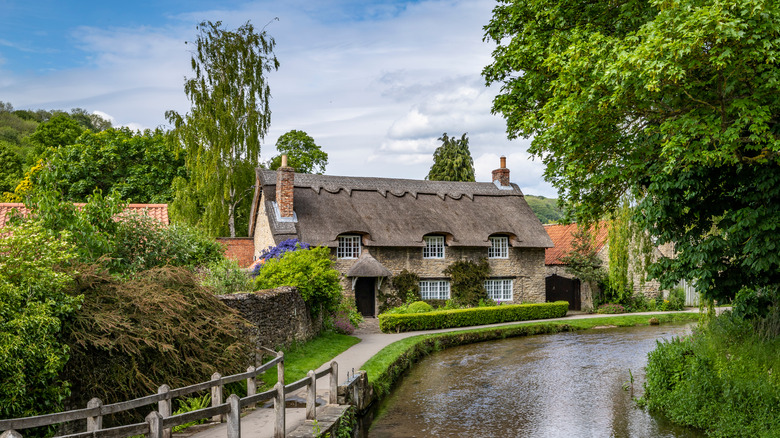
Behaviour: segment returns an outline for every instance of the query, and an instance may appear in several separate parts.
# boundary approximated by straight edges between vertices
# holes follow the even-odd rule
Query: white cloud
[[[541,181],[542,163],[524,158],[526,141],[506,141],[504,120],[489,113],[496,90],[486,88],[479,72],[490,62],[491,45],[482,42],[483,27],[490,19],[493,0],[427,1],[406,4],[404,8],[380,6],[362,11],[362,20],[355,20],[341,1],[323,3],[303,1],[275,2],[264,0],[220,10],[189,11],[173,16],[165,27],[105,28],[96,23],[73,30],[73,36],[89,61],[87,67],[56,72],[44,76],[22,77],[14,74],[0,75],[0,96],[18,108],[64,108],[80,107],[113,115],[116,125],[150,129],[165,124],[164,112],[170,108],[184,114],[190,107],[183,90],[183,77],[191,75],[188,48],[183,42],[195,39],[195,24],[204,19],[221,20],[229,27],[237,27],[250,19],[258,31],[276,16],[266,28],[277,44],[275,52],[281,64],[279,71],[270,73],[272,123],[261,153],[264,160],[273,155],[276,138],[292,129],[306,130],[329,155],[328,173],[346,175],[424,178],[432,162],[432,154],[443,131],[454,137],[468,131],[471,150],[478,165],[478,179],[489,181],[499,153],[508,154],[512,163],[512,180],[536,194],[555,195],[549,185]]]

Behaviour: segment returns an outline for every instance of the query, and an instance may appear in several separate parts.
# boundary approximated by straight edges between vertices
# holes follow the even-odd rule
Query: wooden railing
[[[330,391],[329,403],[337,404],[338,364],[332,361],[331,366],[317,373],[309,371],[308,376],[284,386],[284,354],[278,351],[275,358],[259,367],[251,367],[244,373],[223,377],[218,372],[211,376],[211,380],[178,389],[170,389],[167,384],[160,387],[157,394],[123,402],[105,405],[96,397],[88,402],[87,408],[46,415],[14,419],[0,420],[0,438],[21,438],[20,430],[86,419],[86,432],[59,436],[63,438],[123,438],[143,434],[150,438],[170,438],[172,428],[194,421],[209,418],[218,422],[227,421],[227,438],[240,438],[240,413],[243,408],[254,408],[258,403],[274,399],[275,422],[274,437],[281,438],[285,437],[285,395],[307,386],[306,419],[316,419],[316,380],[329,375]],[[103,416],[156,404],[158,409],[146,416],[145,422],[103,429],[102,424]],[[172,399],[206,390],[211,390],[211,407],[171,416]],[[275,366],[278,370],[278,380],[273,389],[257,394],[257,376]],[[247,396],[242,399],[233,393],[223,404],[223,385],[243,380],[247,380]]]

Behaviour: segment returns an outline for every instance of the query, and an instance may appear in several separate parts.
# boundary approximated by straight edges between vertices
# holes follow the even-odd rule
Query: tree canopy
[[[494,101],[493,111],[505,117],[509,138],[534,136],[529,151],[546,163],[545,177],[558,189],[561,197],[576,209],[578,220],[598,218],[617,209],[626,193],[635,200],[635,219],[657,239],[656,244],[675,243],[676,258],[663,260],[652,270],[666,288],[683,278],[694,279],[697,288],[712,298],[732,298],[740,287],[777,290],[780,279],[780,253],[777,249],[776,231],[780,225],[780,124],[777,119],[780,112],[780,4],[772,0],[704,0],[595,2],[501,1],[485,29],[485,39],[496,43],[492,63],[482,71],[487,84],[501,83],[501,91]]]
[[[276,148],[279,154],[271,159],[268,167],[273,170],[278,169],[281,165],[281,155],[288,155],[288,165],[300,173],[312,173],[321,174],[325,172],[325,168],[328,163],[328,154],[324,152],[306,132],[298,130],[292,130],[279,137],[276,144]]]
[[[96,133],[85,131],[73,144],[61,147],[51,153],[47,166],[47,171],[40,174],[41,184],[46,187],[55,188],[61,192],[66,200],[83,203],[97,188],[106,194],[115,191],[126,201],[140,203],[168,203],[172,198],[172,182],[175,177],[185,177],[184,157],[173,152],[168,145],[164,134],[161,130],[154,131],[134,132],[127,127],[117,129],[112,128]]]
[[[189,113],[183,116],[169,110],[165,115],[174,126],[173,134],[186,154],[186,163],[189,181],[176,181],[176,198],[171,209],[175,217],[193,225],[197,225],[211,235],[235,235],[236,208],[241,201],[248,199],[247,195],[254,181],[254,169],[259,162],[261,141],[270,125],[270,88],[266,80],[266,73],[277,69],[279,64],[273,52],[275,41],[262,30],[259,34],[249,22],[234,30],[223,29],[221,22],[202,22],[197,26],[198,34],[191,60],[195,76],[185,80],[185,91],[192,105]]]
[[[475,181],[475,175],[473,161],[468,146],[468,139],[465,132],[459,140],[453,137],[448,137],[447,133],[443,133],[442,137],[438,138],[443,144],[435,150],[433,158],[434,162],[426,179],[434,181],[462,181],[471,182]]]

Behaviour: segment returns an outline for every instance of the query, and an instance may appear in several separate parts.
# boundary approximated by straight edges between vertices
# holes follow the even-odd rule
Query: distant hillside
[[[563,214],[562,210],[557,206],[557,198],[547,198],[543,196],[525,195],[525,199],[533,211],[543,224],[555,223],[562,218]]]

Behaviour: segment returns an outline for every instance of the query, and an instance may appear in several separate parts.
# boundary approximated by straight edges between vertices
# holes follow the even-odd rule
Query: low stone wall
[[[294,342],[306,342],[317,335],[321,326],[321,321],[312,321],[305,303],[296,288],[286,286],[270,290],[266,290],[249,293],[242,293],[217,296],[228,306],[236,310],[252,324],[251,335],[256,338],[257,346],[273,349],[284,346],[288,346]]]

